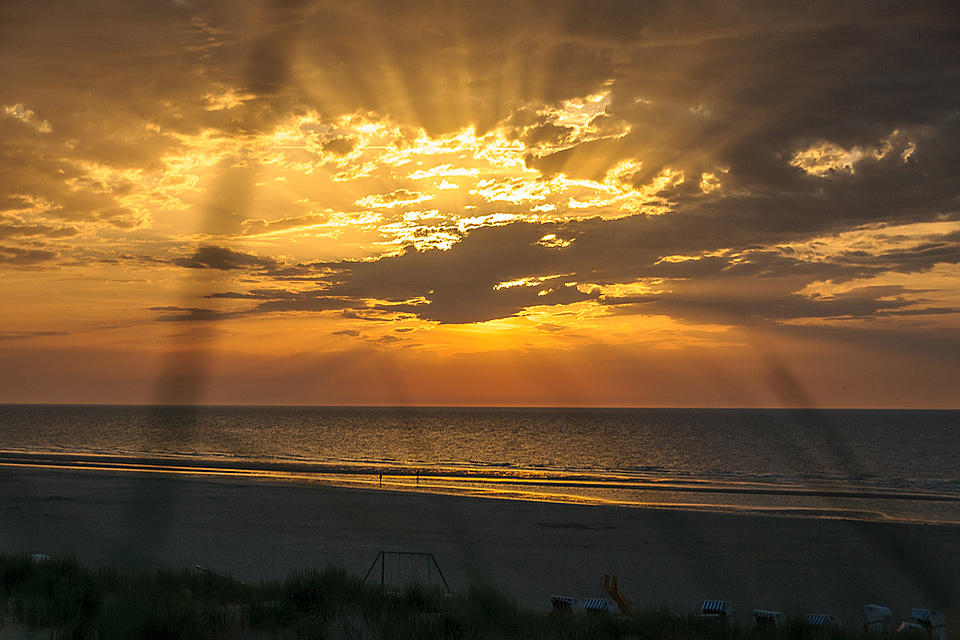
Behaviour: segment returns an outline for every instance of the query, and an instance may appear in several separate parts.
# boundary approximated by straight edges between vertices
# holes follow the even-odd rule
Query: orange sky
[[[0,23],[0,394],[0,402],[696,406],[960,407],[960,204],[960,65],[956,8],[934,2],[864,8],[854,1],[805,6],[790,3],[496,2],[219,2],[157,1],[152,3],[96,2],[51,9],[15,2]]]

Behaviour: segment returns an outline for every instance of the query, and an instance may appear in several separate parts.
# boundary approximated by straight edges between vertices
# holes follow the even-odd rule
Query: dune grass
[[[283,580],[244,584],[211,572],[194,570],[163,570],[140,572],[85,568],[72,559],[56,558],[37,562],[26,556],[0,556],[0,627],[14,625],[31,629],[50,629],[57,638],[138,639],[267,639],[278,638],[345,639],[433,639],[682,640],[844,640],[863,637],[861,633],[813,628],[796,621],[778,629],[755,629],[752,624],[738,626],[691,618],[678,618],[665,611],[649,610],[630,618],[607,615],[566,616],[524,610],[493,588],[473,588],[452,597],[414,585],[400,592],[386,592],[336,568],[303,570]]]

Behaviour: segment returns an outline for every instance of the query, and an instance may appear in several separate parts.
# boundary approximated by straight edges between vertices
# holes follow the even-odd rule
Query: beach
[[[341,566],[352,574],[365,575],[380,550],[432,552],[454,591],[476,584],[496,586],[526,608],[548,610],[551,596],[596,597],[603,574],[617,574],[621,591],[634,606],[666,606],[683,613],[695,612],[701,599],[722,599],[732,602],[742,622],[752,623],[750,613],[754,607],[796,613],[840,614],[848,625],[860,626],[864,603],[889,606],[896,621],[906,618],[913,607],[939,608],[955,615],[960,591],[960,526],[844,520],[540,502],[441,495],[385,489],[342,488],[314,483],[274,482],[254,479],[68,470],[8,466],[0,468],[0,552],[70,555],[92,566],[151,567],[204,567],[246,581],[277,578],[308,567]]]

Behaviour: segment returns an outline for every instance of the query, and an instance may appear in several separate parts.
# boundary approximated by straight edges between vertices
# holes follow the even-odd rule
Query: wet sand
[[[86,564],[129,567],[202,565],[244,580],[276,578],[305,567],[336,565],[362,577],[380,550],[432,551],[454,591],[476,584],[494,585],[527,607],[547,611],[551,594],[593,598],[605,573],[617,574],[622,592],[636,606],[668,606],[682,612],[694,612],[701,598],[730,600],[746,623],[753,608],[842,615],[848,625],[860,625],[862,604],[873,603],[890,607],[896,620],[906,617],[914,606],[945,609],[954,621],[960,614],[960,526],[868,522],[530,502],[376,490],[344,489],[321,485],[161,475],[0,467],[0,552],[73,555]]]

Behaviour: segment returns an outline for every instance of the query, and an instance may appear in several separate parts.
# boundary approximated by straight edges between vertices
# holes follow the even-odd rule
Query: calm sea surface
[[[585,409],[203,407],[0,405],[0,469],[19,465],[103,469],[120,472],[201,474],[318,482],[369,487],[383,488],[532,499],[717,510],[783,513],[803,516],[960,522],[960,411]]]

